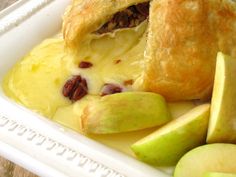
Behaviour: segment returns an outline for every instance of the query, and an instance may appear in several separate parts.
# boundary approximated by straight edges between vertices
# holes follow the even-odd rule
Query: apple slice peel
[[[182,156],[188,151],[196,147],[205,143],[209,117],[210,106],[209,104],[205,104],[196,107],[184,115],[176,119],[165,125],[153,133],[142,139],[137,142],[131,146],[131,148],[138,158],[143,161],[150,164],[157,166],[170,166],[175,165]]]
[[[207,143],[236,143],[236,59],[219,52],[217,56],[215,79],[212,98],[212,103],[209,124],[207,139]]]
[[[106,134],[126,132],[144,129],[163,125],[172,120],[171,115],[168,107],[166,103],[164,98],[160,95],[155,93],[147,92],[124,92],[105,96],[100,99],[89,104],[85,108],[81,116],[81,124],[83,132],[87,133],[96,134]]]
[[[201,146],[194,149],[185,154],[180,160],[177,165],[174,172],[174,177],[204,177],[202,176],[206,174],[205,173],[213,171],[213,172],[230,173],[236,173],[236,145],[232,144],[217,143],[213,144],[210,144]]]

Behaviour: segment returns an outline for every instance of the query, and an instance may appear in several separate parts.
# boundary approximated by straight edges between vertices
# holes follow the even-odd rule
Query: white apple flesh
[[[153,165],[160,166],[168,166],[175,165],[180,158],[188,151],[196,147],[205,143],[209,117],[210,108],[210,104],[205,104],[196,107],[184,115],[176,119],[165,125],[153,133],[146,137],[140,140],[131,146],[132,149],[138,158],[143,161]]]
[[[203,177],[236,177],[236,174],[225,173],[213,172],[207,172],[209,173],[205,173]]]
[[[236,143],[236,59],[232,58],[221,53],[218,53],[217,60],[215,78],[214,86],[213,91],[211,111],[209,123],[209,127],[208,131],[207,140],[208,143]]]
[[[163,125],[170,121],[171,121],[171,116],[167,105],[164,98],[160,95],[155,93],[147,92],[123,92],[102,97],[101,99],[88,104],[83,111],[81,117],[81,121],[82,129],[85,133],[90,134],[109,134],[116,133],[127,132],[149,128]]]
[[[177,165],[174,173],[174,177],[203,177],[205,173],[210,172],[236,173],[236,145],[232,144],[229,144],[218,143],[214,144],[211,144],[198,147],[190,151],[183,156],[180,160]]]

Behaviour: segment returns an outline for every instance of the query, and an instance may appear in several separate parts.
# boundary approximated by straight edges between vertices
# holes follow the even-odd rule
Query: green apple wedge
[[[100,134],[105,134],[125,132],[144,129],[163,125],[171,120],[171,116],[167,105],[164,98],[160,95],[155,93],[145,92],[124,92],[105,96],[100,99],[89,104],[85,108],[81,117],[82,128],[85,133]]]
[[[212,172],[208,172],[206,173],[205,173],[203,177],[236,177],[236,174],[226,173]]]
[[[210,116],[208,133],[207,138],[207,143],[236,143],[236,59],[227,56],[220,52],[217,57],[215,79],[212,98],[212,103]]]
[[[135,156],[130,147],[133,144],[142,138],[146,137],[157,129],[158,128],[154,127],[152,128],[129,132],[120,133],[112,134],[89,134],[89,137],[106,145],[110,147],[120,151],[128,155],[133,157]],[[184,102],[168,103],[168,106],[171,113],[172,118],[176,118],[184,114],[195,107],[196,107],[195,103],[194,103],[190,101],[186,101]]]
[[[174,172],[174,177],[203,177],[205,173],[210,172],[232,173],[236,173],[236,145],[232,144],[216,143],[214,144],[210,144],[201,146],[194,149],[185,154],[180,160],[177,165]]]
[[[98,96],[90,95],[85,96],[83,99],[76,102],[75,103],[68,106],[59,107],[56,112],[54,116],[53,115],[52,120],[61,124],[78,132],[82,133],[81,128],[81,122],[80,118],[82,113],[82,111],[88,104],[89,103],[99,99],[101,98]]]
[[[209,117],[210,108],[210,104],[205,104],[198,106],[188,112],[182,116],[176,119],[165,125],[153,133],[146,137],[140,140],[131,146],[131,148],[138,158],[143,161],[150,164],[157,166],[170,166],[175,165],[182,156],[188,151],[196,147],[205,143]]]

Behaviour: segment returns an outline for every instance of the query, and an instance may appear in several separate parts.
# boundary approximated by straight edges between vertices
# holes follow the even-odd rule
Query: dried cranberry
[[[87,95],[87,90],[83,87],[80,86],[76,88],[71,97],[71,100],[74,101],[80,100],[82,98],[86,95]]]
[[[83,69],[92,67],[94,65],[92,63],[85,61],[81,61],[79,64],[79,68],[83,68]]]
[[[113,94],[122,92],[122,87],[116,84],[108,83],[106,85],[105,83],[101,91],[101,96],[103,96]]]
[[[86,95],[87,95],[88,91],[87,83],[86,80],[79,75],[77,76],[75,76],[67,81],[64,86],[62,91],[64,96],[69,98],[70,100],[75,101],[79,100]]]
[[[74,76],[74,77],[68,80],[65,84],[63,88],[63,95],[66,97],[70,97],[72,92],[73,92],[78,82],[81,82],[82,79],[81,76]]]

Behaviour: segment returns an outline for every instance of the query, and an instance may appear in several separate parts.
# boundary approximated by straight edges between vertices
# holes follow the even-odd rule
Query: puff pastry
[[[217,52],[221,51],[229,55],[236,57],[236,2],[229,0],[157,0],[152,2],[150,12],[150,19],[148,39],[146,53],[146,65],[143,77],[143,85],[145,90],[160,93],[166,98],[171,101],[199,99],[205,99],[210,97],[214,80],[214,72]]]
[[[71,47],[79,45],[87,35],[97,30],[103,25],[110,19],[112,18],[112,16],[118,12],[123,10],[130,6],[145,2],[147,2],[150,0],[105,0],[107,1],[101,0],[74,0],[71,6],[67,11],[65,14],[63,22],[63,33],[66,44]]]
[[[144,59],[145,67],[142,76],[139,80],[143,81],[139,85],[139,89],[143,89],[146,91],[156,92],[162,94],[167,100],[172,101],[199,99],[206,99],[210,97],[212,90],[214,79],[216,56],[217,52],[221,51],[236,58],[236,2],[232,0],[152,0],[150,7],[148,34],[146,50]],[[147,0],[74,0],[72,5],[68,10],[64,18],[63,31],[66,44],[70,47],[77,46],[84,40],[87,35],[96,31],[101,27],[118,12],[123,10],[132,5],[147,2]]]

